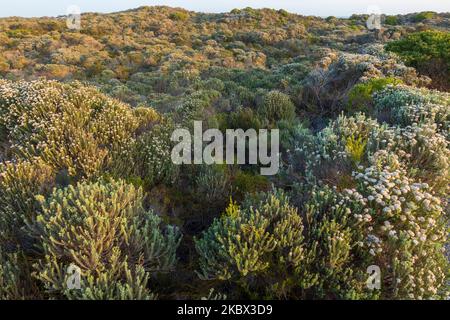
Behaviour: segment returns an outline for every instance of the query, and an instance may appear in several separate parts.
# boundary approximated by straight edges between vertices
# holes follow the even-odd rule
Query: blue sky
[[[50,0],[14,0],[10,1],[2,0],[0,8],[0,17],[15,16],[31,17],[42,16],[55,16],[65,14],[67,9],[70,5],[76,5],[81,8],[81,12],[113,12],[138,7],[144,5],[166,5],[174,7],[181,7],[195,11],[210,12],[225,12],[235,8],[242,8],[248,6],[256,8],[268,7],[278,9],[282,8],[294,12],[306,15],[329,16],[348,16],[353,13],[366,13],[369,7],[374,6],[379,7],[382,13],[391,14],[425,11],[450,12],[450,0],[252,0],[248,1],[240,0],[181,0],[151,1],[129,0]]]

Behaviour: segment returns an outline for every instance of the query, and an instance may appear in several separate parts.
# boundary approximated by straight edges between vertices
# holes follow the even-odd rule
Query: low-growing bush
[[[290,121],[294,119],[295,115],[295,107],[290,98],[286,94],[276,91],[272,91],[267,94],[264,98],[263,102],[258,111],[262,117],[266,119],[270,122],[275,122],[281,120],[285,120]]]
[[[427,11],[425,12],[421,12],[416,14],[413,18],[414,22],[421,22],[427,19],[432,19],[436,14],[435,12]]]
[[[0,247],[0,300],[14,300],[35,299],[40,297],[39,291],[31,276],[31,269],[26,257],[21,251],[7,253],[4,248]]]
[[[411,34],[400,40],[388,43],[385,49],[397,53],[401,58],[405,60],[406,64],[415,67],[420,72],[431,77],[433,80],[434,87],[445,90],[449,88],[450,78],[449,79],[450,69],[450,34],[446,32],[434,30],[430,30]],[[427,16],[419,13],[420,17],[426,17]]]
[[[152,212],[144,210],[142,191],[120,181],[111,182],[82,183],[62,189],[56,189],[46,200],[43,196],[37,197],[42,206],[32,232],[41,240],[40,248],[44,257],[34,264],[36,278],[41,282],[49,296],[57,297],[95,299],[145,299],[154,297],[147,286],[149,275],[171,270],[176,262],[175,252],[180,240],[179,232],[173,227],[161,228],[161,219]],[[80,290],[73,290],[67,285],[70,275],[67,269],[74,264],[81,272]]]
[[[83,86],[79,83],[67,84],[40,80],[31,82],[12,82],[2,80],[0,84],[0,119],[1,142],[9,144],[15,158],[28,159],[38,156],[57,170],[66,170],[70,176],[75,178],[94,177],[98,174],[108,160],[108,154],[110,150],[121,148],[133,134],[137,124],[136,120],[128,106],[108,98],[92,88]]]
[[[387,25],[394,26],[400,24],[400,22],[397,16],[386,16],[384,22]]]
[[[0,165],[0,241],[1,247],[14,250],[18,247],[23,250],[30,251],[33,243],[30,238],[29,234],[25,227],[33,223],[39,208],[39,203],[35,200],[35,195],[50,193],[55,183],[55,174],[52,168],[40,159],[38,158],[29,161],[9,162]]]
[[[395,78],[390,77],[388,78],[377,78],[368,80],[366,83],[361,83],[354,86],[350,91],[348,95],[348,101],[347,106],[345,111],[348,113],[364,112],[368,114],[373,113],[373,97],[374,93],[382,90],[387,86],[395,86],[402,83],[402,81]]]
[[[232,201],[223,216],[216,219],[200,239],[196,239],[196,247],[200,257],[200,265],[199,276],[203,279],[209,279],[228,280],[238,286],[244,296],[255,298],[272,297],[290,297],[292,289],[307,285],[309,279],[303,267],[306,257],[303,241],[303,227],[302,220],[296,209],[289,205],[288,199],[283,193],[266,193],[250,199],[241,207]]]

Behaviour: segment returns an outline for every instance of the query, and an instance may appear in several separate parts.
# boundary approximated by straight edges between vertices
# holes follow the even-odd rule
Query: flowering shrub
[[[358,183],[356,189],[345,190],[350,199],[360,202],[364,207],[365,215],[355,215],[357,219],[368,221],[367,229],[369,233],[365,242],[361,244],[374,258],[374,264],[381,268],[383,276],[381,295],[386,298],[405,299],[422,299],[446,297],[446,287],[447,259],[444,254],[444,245],[447,240],[447,218],[439,198],[434,195],[431,187],[425,183],[417,183],[409,177],[396,156],[385,151],[378,151],[371,160],[372,165],[355,173],[355,178]]]
[[[176,179],[178,172],[178,167],[172,162],[171,153],[173,145],[170,139],[172,131],[170,124],[165,123],[154,127],[151,132],[150,131],[139,137],[135,144],[135,156],[134,161],[135,165],[134,169],[138,176],[142,177],[148,187],[163,182],[171,184]]]
[[[27,159],[38,156],[58,170],[65,169],[72,177],[89,177],[97,175],[107,159],[109,150],[118,148],[128,140],[136,128],[136,121],[128,107],[99,94],[95,89],[85,87],[77,83],[69,85],[40,80],[31,82],[18,82],[0,81],[0,127],[2,143],[8,143],[15,157]]]
[[[437,125],[424,125],[420,126],[414,125],[403,128],[387,131],[387,144],[386,149],[395,153],[406,167],[410,176],[418,178],[422,181],[427,182],[434,187],[435,191],[444,195],[448,193],[450,180],[450,154],[449,143],[446,137],[437,132]]]
[[[218,165],[214,166],[210,166],[202,166],[198,175],[196,178],[196,192],[201,199],[206,202],[211,206],[216,205],[220,205],[227,201],[230,191],[230,179],[226,167]]]
[[[150,107],[138,107],[133,109],[133,113],[136,118],[138,122],[138,131],[144,131],[150,129],[152,125],[153,125],[161,121],[162,121],[162,116],[154,109]]]
[[[433,90],[420,89],[412,87],[402,86],[396,87],[389,87],[382,91],[374,94],[375,105],[378,114],[387,113],[389,121],[394,124],[404,126],[411,125],[415,123],[419,124],[424,123],[437,123],[443,133],[448,129],[449,117],[448,107],[450,104],[450,96],[446,93]]]
[[[388,86],[395,86],[403,82],[402,81],[392,77],[386,78],[375,78],[371,79],[364,83],[360,83],[354,86],[350,91],[348,95],[348,101],[346,111],[354,113],[360,111],[364,111],[368,113],[372,111],[370,107],[371,107],[372,103],[372,96],[377,92],[383,89]]]
[[[365,141],[360,137],[356,138],[352,136],[347,139],[346,144],[346,150],[348,154],[349,154],[352,161],[357,164],[357,163],[361,162],[363,156],[365,152],[365,148],[367,144],[367,141]]]
[[[319,133],[315,144],[307,147],[305,174],[315,179],[326,180],[330,184],[340,186],[339,182],[355,168],[354,163],[367,163],[371,155],[380,150],[385,150],[397,155],[410,176],[432,185],[435,191],[443,195],[448,192],[450,151],[446,137],[437,131],[437,124],[428,124],[408,126],[403,128],[381,125],[375,120],[366,118],[363,114],[359,114],[354,117],[340,117]]]

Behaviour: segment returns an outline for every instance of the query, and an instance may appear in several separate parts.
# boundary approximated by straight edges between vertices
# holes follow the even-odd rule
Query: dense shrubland
[[[364,29],[366,16],[353,16],[347,19],[306,17],[281,11],[244,9],[222,14],[204,14],[163,7],[153,7],[106,15],[85,14],[81,32],[66,31],[64,19],[0,18],[0,299],[176,299],[180,298],[287,299],[448,299],[448,200],[450,180],[450,108],[448,56],[450,14],[423,13],[383,17],[384,29],[377,34]],[[261,176],[256,165],[174,165],[171,160],[171,132],[180,126],[192,129],[194,120],[202,120],[204,128],[280,129],[281,168],[277,176]],[[381,290],[367,289],[367,268],[374,264],[381,268]],[[67,287],[73,265],[80,269],[80,290]]]

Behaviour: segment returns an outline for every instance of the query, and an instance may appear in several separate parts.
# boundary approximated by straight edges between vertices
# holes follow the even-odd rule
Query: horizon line
[[[228,11],[200,11],[192,10],[181,7],[175,7],[164,5],[145,5],[136,7],[122,10],[102,12],[103,11],[91,11],[81,12],[82,15],[89,14],[94,14],[105,15],[123,13],[130,11],[136,11],[143,8],[165,8],[183,10],[194,13],[199,14],[225,14],[230,13],[234,10],[244,10],[249,8],[255,10],[270,10],[277,11],[284,10],[290,14],[308,17],[316,17],[323,18],[334,17],[340,19],[347,19],[354,15],[367,15],[367,12],[355,12],[349,15],[343,16],[326,15],[304,14],[300,12],[295,12],[285,9],[265,7],[261,8],[255,8],[247,6],[243,7],[237,7],[232,9]],[[55,18],[67,17],[67,14],[53,15],[31,16],[18,16],[20,15],[2,16],[0,13],[0,19],[16,18],[27,19]],[[429,10],[427,11],[417,11],[405,13],[390,14],[386,13],[381,13],[381,15],[398,16],[403,16],[425,12],[433,12],[439,14],[449,14],[450,12],[443,11],[439,12],[437,11]]]

